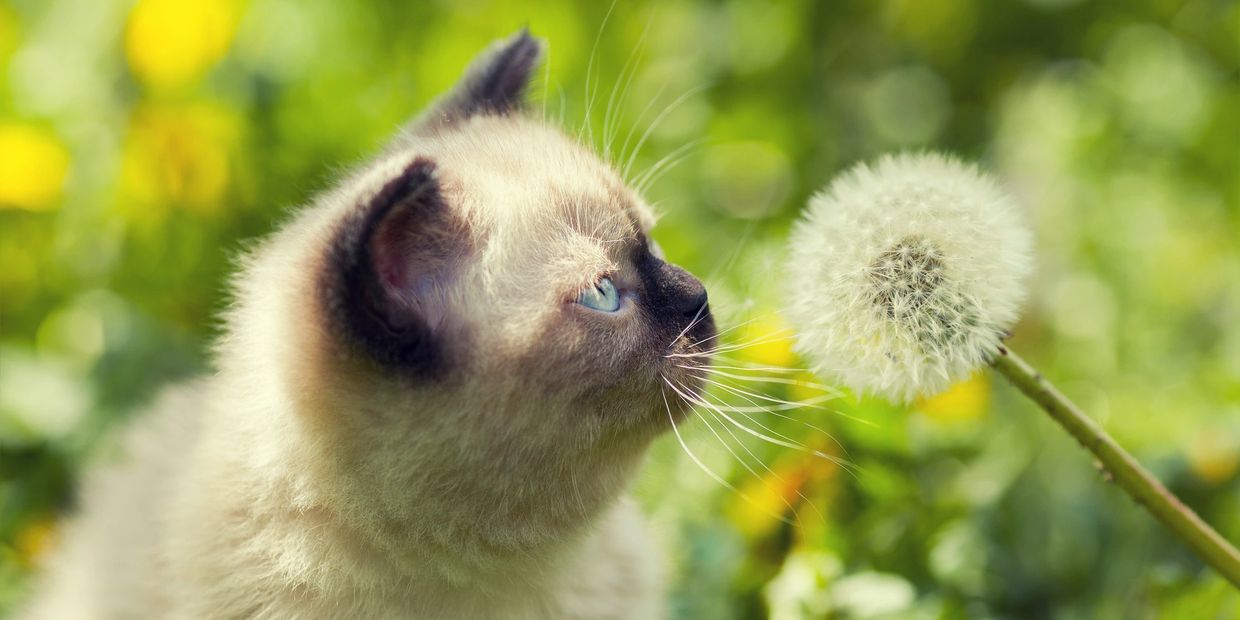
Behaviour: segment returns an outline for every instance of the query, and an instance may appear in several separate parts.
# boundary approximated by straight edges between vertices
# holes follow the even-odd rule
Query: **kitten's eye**
[[[584,306],[602,312],[617,312],[620,307],[620,296],[614,284],[610,278],[603,278],[596,285],[585,290],[581,293],[577,301]]]

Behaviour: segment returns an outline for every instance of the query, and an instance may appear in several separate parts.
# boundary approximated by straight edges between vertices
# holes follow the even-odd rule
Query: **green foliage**
[[[656,234],[669,257],[705,277],[730,343],[758,342],[728,353],[741,365],[796,367],[779,316],[778,266],[788,226],[808,197],[849,163],[897,149],[943,148],[980,161],[1008,183],[1038,232],[1039,276],[1013,342],[1226,537],[1240,541],[1240,69],[1240,8],[1232,1],[1089,3],[1077,0],[828,2],[678,1],[641,4],[573,3],[421,3],[266,0],[12,0],[0,13],[0,345],[0,611],[17,600],[72,494],[72,484],[105,435],[163,385],[203,370],[232,256],[383,141],[400,122],[452,83],[470,57],[490,40],[525,25],[550,42],[550,66],[533,91],[537,110],[606,151],[634,179],[655,168],[647,194],[664,215]],[[671,436],[657,443],[638,489],[671,558],[671,606],[677,618],[1235,618],[1240,598],[1093,471],[1087,455],[1013,392],[984,375],[907,409],[849,396],[759,422],[842,463],[775,446],[704,415],[683,428],[690,449],[736,489],[722,487],[694,465]],[[807,386],[747,381],[736,385],[782,400],[822,396]],[[806,373],[767,375],[813,381]]]

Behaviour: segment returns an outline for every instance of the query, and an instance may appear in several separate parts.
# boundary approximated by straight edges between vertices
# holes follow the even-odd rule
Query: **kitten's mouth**
[[[712,352],[717,345],[717,333],[713,318],[707,309],[704,315],[694,320],[688,328],[672,343],[664,357],[660,375],[670,403],[674,399],[683,416],[694,404],[700,401],[706,386]]]

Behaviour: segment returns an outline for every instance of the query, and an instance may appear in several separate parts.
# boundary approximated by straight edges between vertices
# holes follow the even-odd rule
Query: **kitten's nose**
[[[692,321],[709,314],[707,307],[707,291],[699,280],[683,268],[648,255],[646,260],[639,263],[638,267],[646,292],[646,303],[657,315],[671,321],[670,326],[678,331],[684,327],[683,321]]]
[[[692,319],[702,312],[707,304],[708,295],[706,290],[700,282],[695,279],[694,282],[697,288],[696,292],[689,292],[677,302],[676,309],[684,316]]]
[[[667,307],[673,311],[691,319],[702,312],[707,303],[707,292],[701,281],[685,270],[675,265],[664,263],[664,288],[667,293]]]

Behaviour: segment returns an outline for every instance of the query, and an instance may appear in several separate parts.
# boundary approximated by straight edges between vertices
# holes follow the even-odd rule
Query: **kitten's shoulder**
[[[77,507],[61,524],[58,544],[48,559],[39,595],[18,618],[49,618],[141,617],[160,607],[161,542],[166,532],[162,506],[172,496],[200,429],[206,381],[196,381],[165,388],[144,411],[137,415],[93,454],[78,489]],[[126,570],[108,569],[125,566]]]

